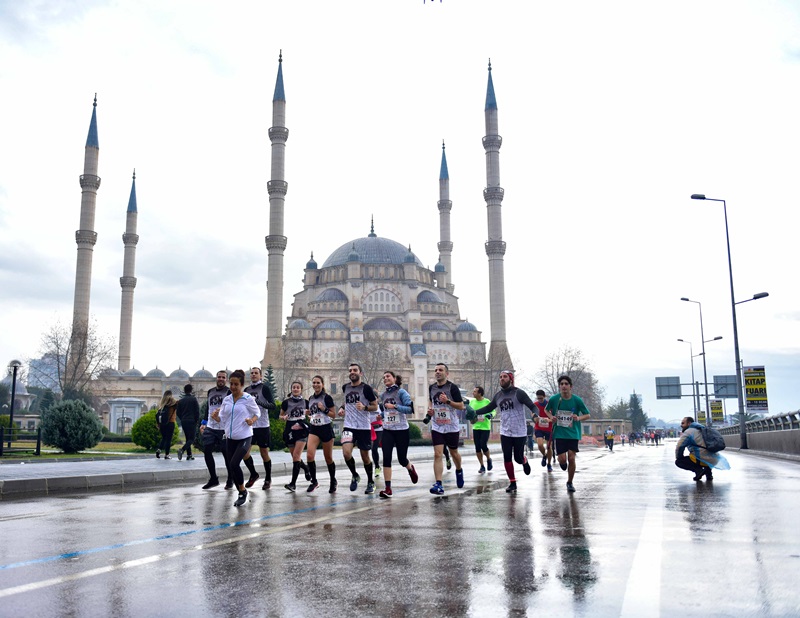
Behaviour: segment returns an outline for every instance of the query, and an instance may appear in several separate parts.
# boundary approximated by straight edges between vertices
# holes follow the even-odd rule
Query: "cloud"
[[[47,38],[47,33],[52,27],[76,22],[93,9],[101,4],[100,0],[34,0],[25,2],[12,2],[0,3],[0,32],[5,40],[16,44],[29,43],[31,39],[36,39],[38,43]]]

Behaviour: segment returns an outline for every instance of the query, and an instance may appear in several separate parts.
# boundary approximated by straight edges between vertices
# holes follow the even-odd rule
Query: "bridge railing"
[[[800,410],[780,414],[746,422],[746,428],[747,433],[754,433],[800,429]],[[741,428],[737,425],[731,426],[718,429],[722,435],[739,435]]]

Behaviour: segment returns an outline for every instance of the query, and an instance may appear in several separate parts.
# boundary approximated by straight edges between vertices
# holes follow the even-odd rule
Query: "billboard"
[[[736,375],[713,376],[714,388],[714,396],[718,398],[729,398],[738,399],[737,390],[737,382]]]
[[[710,401],[711,416],[713,423],[721,423],[724,421],[723,402],[721,399],[715,399]]]
[[[681,385],[679,377],[656,377],[656,399],[680,399],[682,395],[681,392]]]
[[[745,388],[746,408],[748,412],[764,413],[768,412],[768,404],[765,371],[765,366],[751,366],[743,368]]]
[[[698,410],[697,415],[697,422],[701,424],[706,424],[706,414],[704,410]]]

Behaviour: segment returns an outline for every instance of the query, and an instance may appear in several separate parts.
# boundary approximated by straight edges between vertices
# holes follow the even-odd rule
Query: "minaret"
[[[124,373],[130,369],[134,288],[138,280],[134,277],[136,248],[139,238],[137,234],[137,221],[138,217],[135,182],[136,177],[134,169],[132,184],[126,217],[126,230],[122,237],[124,245],[124,253],[123,276],[119,279],[122,290],[119,347],[118,370]]]
[[[485,107],[485,126],[486,134],[483,141],[486,157],[487,186],[484,190],[484,197],[487,206],[488,224],[488,239],[485,246],[489,267],[489,284],[491,339],[489,354],[489,365],[492,370],[513,369],[506,341],[504,267],[504,256],[507,244],[502,240],[502,222],[501,207],[504,191],[500,184],[499,151],[503,140],[498,133],[498,112],[491,72],[491,64],[489,60],[487,93]]]
[[[453,245],[451,240],[450,221],[450,214],[452,207],[452,203],[449,197],[449,177],[445,152],[445,145],[443,139],[442,150],[442,155],[439,182],[439,200],[437,204],[440,216],[440,241],[437,246],[440,257],[440,263],[445,267],[445,272],[446,290],[452,293],[454,289],[452,274],[452,264],[451,260]]]
[[[266,366],[270,364],[276,365],[280,350],[283,321],[284,253],[288,241],[284,233],[284,203],[288,185],[284,178],[285,156],[285,147],[289,132],[285,125],[285,114],[286,106],[282,70],[282,51],[279,55],[279,65],[273,99],[273,121],[268,133],[272,148],[271,179],[268,183],[270,210],[269,235],[264,238],[268,252],[268,276],[267,333],[264,357],[261,365]]]
[[[75,235],[77,246],[77,257],[71,347],[73,360],[79,361],[83,360],[88,332],[90,303],[93,248],[98,237],[94,229],[97,192],[101,181],[98,175],[99,146],[96,113],[97,100],[95,94],[90,125],[85,148],[84,172],[79,178],[82,191],[80,223]]]

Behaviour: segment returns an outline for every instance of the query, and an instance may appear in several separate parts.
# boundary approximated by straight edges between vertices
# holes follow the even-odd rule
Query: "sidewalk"
[[[134,485],[183,482],[192,481],[202,483],[208,480],[208,472],[201,452],[191,461],[184,459],[179,461],[173,452],[171,460],[156,459],[154,455],[147,456],[135,455],[114,460],[103,459],[57,460],[32,463],[22,462],[0,464],[0,498],[26,493],[45,494],[56,491],[122,487]],[[291,454],[281,451],[270,452],[273,478],[291,475],[292,469]],[[433,446],[411,446],[407,454],[412,463],[433,461]],[[347,470],[339,447],[334,448],[334,461],[340,473]],[[256,468],[263,480],[264,468],[260,454],[254,448],[252,455]],[[225,478],[225,465],[221,453],[215,453],[216,466],[221,478]],[[318,449],[315,459],[319,470],[327,477],[322,450]],[[460,450],[463,458],[474,458],[474,447],[470,444]],[[501,462],[499,445],[492,445],[491,452]],[[363,469],[360,456],[356,455],[357,466]],[[393,459],[393,468],[398,468],[396,453]],[[247,469],[242,465],[243,472],[247,478]]]

